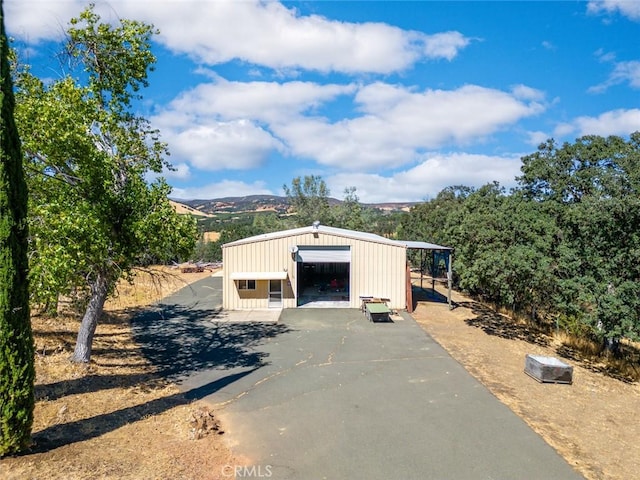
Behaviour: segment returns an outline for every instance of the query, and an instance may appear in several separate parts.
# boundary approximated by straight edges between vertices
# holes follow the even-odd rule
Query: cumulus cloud
[[[477,187],[496,180],[506,187],[515,186],[515,176],[520,174],[520,156],[492,156],[464,153],[453,153],[451,154],[428,154],[423,161],[414,167],[388,176],[362,173],[350,174],[342,173],[328,177],[326,181],[332,192],[342,192],[346,187],[355,186],[361,202],[368,203],[395,201],[399,202],[433,198],[444,188],[454,185],[463,185]]]
[[[515,97],[522,100],[528,100],[536,102],[543,102],[545,99],[545,93],[539,90],[525,85],[519,84],[512,87],[512,92]]]
[[[451,60],[457,56],[460,50],[468,46],[471,41],[472,40],[456,31],[450,31],[431,35],[423,36],[424,45],[423,52],[427,58],[443,58],[449,60]]]
[[[231,82],[218,78],[216,82],[201,84],[181,94],[150,120],[152,124],[163,132],[163,137],[169,144],[171,151],[181,161],[189,162],[195,167],[206,170],[235,169],[248,169],[258,167],[273,152],[284,153],[288,151],[284,141],[272,133],[271,126],[275,124],[288,124],[300,121],[301,115],[333,100],[338,96],[355,92],[355,85],[322,85],[306,82],[289,82],[281,84],[274,82]]]
[[[183,200],[205,199],[244,196],[262,194],[268,195],[274,193],[264,186],[264,182],[259,182],[247,183],[239,181],[224,180],[219,182],[213,183],[198,187],[174,188],[171,194],[171,198]]]
[[[272,152],[308,159],[343,170],[371,170],[394,168],[416,161],[421,152],[452,144],[466,145],[474,143],[524,118],[544,111],[544,94],[524,85],[515,86],[512,93],[471,85],[454,90],[422,90],[379,82],[366,85],[315,84],[310,82],[230,82],[220,78],[215,82],[202,84],[178,96],[160,113],[150,121],[161,130],[172,151],[180,160],[206,170],[257,168]],[[353,118],[329,119],[318,114],[325,106],[339,98],[357,105]]]
[[[557,136],[565,136],[573,134],[578,137],[589,135],[596,135],[603,136],[614,135],[625,136],[636,131],[640,131],[640,109],[617,109],[602,114],[596,117],[586,116],[582,116],[577,118],[571,122],[561,124],[556,127],[555,132]]]
[[[259,167],[271,152],[281,148],[280,142],[269,133],[249,120],[238,120],[226,122],[220,121],[213,121],[197,124],[187,125],[180,129],[175,125],[167,125],[161,117],[157,117],[154,123],[160,126],[173,154],[184,160],[188,159],[190,164],[200,169],[210,171],[228,169],[234,169],[245,170]]]
[[[226,119],[249,118],[262,122],[284,122],[300,114],[311,111],[326,102],[334,100],[336,97],[353,93],[357,87],[353,84],[344,85],[330,84],[321,85],[316,83],[295,81],[283,83],[271,82],[233,82],[217,77],[215,82],[201,84],[181,94],[168,105],[167,111],[188,113],[190,120],[201,118],[219,118]]]
[[[37,44],[45,40],[54,40],[61,39],[70,19],[78,14],[86,3],[80,0],[4,0],[5,23],[8,33],[12,36],[28,43]]]
[[[594,14],[609,14],[618,13],[629,18],[630,20],[640,21],[640,2],[633,0],[595,0],[589,2],[587,8],[588,12]]]
[[[397,167],[414,160],[419,152],[453,144],[464,145],[476,142],[521,119],[542,112],[545,107],[538,99],[529,101],[517,97],[525,93],[530,98],[535,91],[520,86],[518,95],[473,85],[468,85],[455,90],[432,90],[416,91],[409,88],[377,82],[359,89],[354,99],[362,115],[332,123],[322,118],[306,118],[284,125],[273,126],[274,132],[288,144],[293,155],[314,159],[321,164],[351,170],[368,170]]]
[[[199,61],[212,65],[238,59],[276,69],[297,68],[327,72],[335,71],[351,73],[362,72],[389,73],[406,69],[423,58],[452,59],[470,41],[457,32],[437,33],[433,35],[404,30],[384,23],[355,23],[336,21],[317,15],[302,15],[294,8],[289,8],[277,2],[250,1],[234,2],[194,2],[157,2],[145,13],[162,29],[161,40],[172,51],[191,55]],[[126,8],[141,8],[141,2],[131,2]]]
[[[158,40],[174,53],[187,54],[197,61],[209,65],[220,64],[236,59],[277,70],[296,69],[314,70],[322,72],[369,73],[386,74],[404,70],[425,59],[452,59],[472,41],[458,32],[437,32],[433,34],[405,30],[383,23],[356,23],[337,21],[317,15],[301,15],[297,9],[288,7],[278,2],[257,0],[235,1],[166,0],[161,2],[149,0],[112,0],[108,2],[97,2],[97,9],[104,19],[133,18],[154,24],[161,32]],[[8,28],[11,34],[30,41],[38,41],[52,38],[51,25],[63,25],[85,5],[82,1],[7,0]]]

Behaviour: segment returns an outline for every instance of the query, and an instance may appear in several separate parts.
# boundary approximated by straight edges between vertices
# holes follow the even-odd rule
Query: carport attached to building
[[[407,242],[398,241],[367,233],[317,225],[250,237],[223,245],[224,276],[223,281],[223,305],[227,310],[277,307],[292,308],[326,300],[328,305],[359,308],[363,296],[387,298],[392,309],[405,309],[407,300],[407,247]]]

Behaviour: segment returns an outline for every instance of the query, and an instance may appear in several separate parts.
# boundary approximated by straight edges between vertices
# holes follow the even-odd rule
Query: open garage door
[[[316,246],[312,247],[298,246],[297,261],[304,263],[351,263],[351,252],[349,246],[334,246],[320,247]]]
[[[350,299],[349,287],[350,281],[351,252],[349,246],[299,246],[296,254],[298,287],[298,306],[305,307],[348,307]]]

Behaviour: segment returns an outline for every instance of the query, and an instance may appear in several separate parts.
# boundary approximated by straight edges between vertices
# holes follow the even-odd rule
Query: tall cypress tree
[[[1,79],[0,102],[1,113],[0,117],[0,457],[25,450],[30,444],[34,405],[34,381],[35,375],[33,338],[31,329],[27,275],[28,271],[27,244],[28,238],[27,215],[27,189],[23,171],[20,140],[13,117],[15,103],[8,59],[9,49],[5,30],[2,0],[0,0],[0,75]]]

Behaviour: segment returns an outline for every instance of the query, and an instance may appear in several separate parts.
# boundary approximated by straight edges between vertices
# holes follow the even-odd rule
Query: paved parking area
[[[225,425],[227,438],[238,455],[248,459],[257,472],[268,473],[275,479],[522,479],[581,479],[563,459],[520,419],[461,367],[408,316],[391,323],[370,323],[359,310],[335,309],[298,309],[283,311],[278,324],[214,324],[204,313],[198,319],[205,327],[197,332],[208,340],[197,349],[207,361],[194,361],[191,370],[185,357],[180,375],[182,388],[193,398],[201,398],[217,406]],[[192,309],[184,307],[170,323],[176,326],[195,321],[183,318]],[[194,293],[208,285],[194,285]],[[167,305],[184,300],[166,300]],[[185,356],[191,355],[185,345]]]

